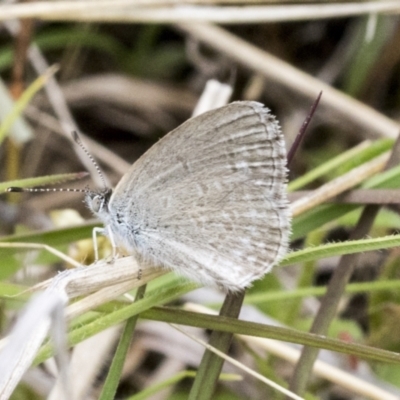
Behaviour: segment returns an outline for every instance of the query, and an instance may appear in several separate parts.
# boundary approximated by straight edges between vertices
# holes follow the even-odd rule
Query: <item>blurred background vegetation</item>
[[[265,103],[280,120],[289,149],[319,92],[323,91],[321,103],[289,170],[292,183],[330,161],[345,156],[312,179],[300,183],[295,188],[310,191],[390,150],[399,131],[400,89],[400,6],[392,2],[310,2],[301,12],[302,1],[147,1],[83,2],[43,2],[41,9],[34,0],[23,3],[4,2],[0,4],[0,122],[4,130],[0,152],[2,189],[15,180],[87,170],[75,150],[70,132],[77,129],[114,186],[129,166],[157,140],[189,117],[210,78],[233,86],[232,101],[250,99]],[[395,248],[359,254],[349,288],[342,295],[330,326],[329,336],[400,353],[399,250]],[[116,398],[187,399],[194,376],[183,371],[197,369],[203,350],[161,322],[142,321],[137,326],[119,382]],[[4,194],[0,200],[1,241],[42,242],[56,247],[79,261],[92,261],[90,236],[95,221],[83,222],[91,217],[82,202],[82,193]],[[277,269],[248,291],[246,319],[308,331],[318,311],[322,292],[337,268],[341,253]],[[356,378],[363,379],[381,391],[374,398],[341,383],[317,375],[308,380],[306,399],[400,398],[400,365],[369,361],[357,355],[326,352],[319,357]],[[18,292],[55,275],[66,266],[47,253],[1,249],[1,329],[4,336],[25,300],[23,296],[10,299],[9,294]],[[353,204],[331,199],[294,219],[292,250],[348,240],[360,216],[363,202]],[[294,364],[236,340],[230,355],[283,385],[288,385],[293,376]],[[223,378],[213,399],[278,399],[284,396],[245,375],[242,382]],[[50,364],[42,364],[29,373],[13,395],[15,399],[46,399],[55,380]],[[374,238],[396,233],[400,226],[398,198],[386,200],[367,236]],[[107,349],[81,398],[98,398],[113,349]],[[173,302],[176,307],[190,301],[213,306],[222,302],[222,296],[208,289],[198,289]],[[59,71],[39,84],[43,89],[26,94],[25,90],[54,63]],[[82,188],[96,185],[87,177],[76,182],[65,182],[56,187]],[[398,171],[378,186],[387,189],[399,188]],[[241,375],[239,371],[229,366],[223,371]],[[16,113],[12,105],[19,101],[21,110]],[[378,187],[367,180],[365,187]],[[208,332],[194,331],[207,338]],[[365,197],[365,205],[375,202]]]

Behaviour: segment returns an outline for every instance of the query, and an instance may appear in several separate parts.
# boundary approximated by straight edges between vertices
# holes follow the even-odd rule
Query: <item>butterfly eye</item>
[[[102,209],[104,202],[104,197],[99,195],[93,197],[91,202],[90,207],[93,212],[98,213]]]

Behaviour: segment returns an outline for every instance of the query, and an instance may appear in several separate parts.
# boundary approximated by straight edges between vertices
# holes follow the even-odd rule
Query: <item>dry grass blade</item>
[[[306,98],[311,102],[315,100],[319,92],[323,92],[322,100],[318,112],[325,109],[329,110],[330,117],[341,121],[362,131],[364,137],[386,137],[395,138],[400,128],[399,124],[373,109],[338,90],[296,68],[219,27],[207,24],[179,24],[177,27],[196,39],[206,44],[251,70],[259,73],[266,78],[297,94]]]
[[[46,292],[39,295],[32,300],[18,320],[8,339],[2,339],[1,344],[5,343],[0,360],[0,399],[4,400],[8,399],[24,373],[32,363],[37,351],[52,325],[55,312],[63,309],[67,299],[62,290],[56,290],[52,288]]]
[[[332,199],[328,199],[326,200],[339,203],[354,204],[398,204],[399,200],[400,194],[398,189],[354,189],[347,192],[341,194]],[[294,202],[304,197],[312,196],[313,192],[311,191],[298,191],[289,193],[289,201]]]
[[[355,186],[363,181],[367,178],[374,175],[378,172],[382,171],[389,157],[388,152],[367,163],[359,167],[355,168],[349,172],[331,181],[312,192],[308,195],[300,199],[295,201],[291,204],[291,208],[293,217],[297,216],[313,208],[318,205],[322,204],[343,192]]]
[[[70,380],[73,384],[71,388],[72,392],[72,399],[83,399],[92,388],[100,371],[104,366],[104,361],[113,350],[121,330],[119,326],[115,326],[104,331],[80,343],[73,348],[68,372]],[[65,392],[59,380],[55,383],[47,400],[60,400]]]
[[[15,18],[36,18],[61,21],[72,20],[78,21],[139,22],[160,22],[165,23],[188,22],[248,23],[287,21],[296,21],[356,16],[374,13],[400,13],[400,4],[395,0],[361,2],[337,4],[272,5],[262,6],[252,5],[245,7],[225,6],[221,7],[209,5],[183,4],[179,2],[173,2],[174,7],[168,6],[163,6],[163,2],[159,3],[152,3],[150,7],[146,7],[146,2],[131,0],[121,0],[119,1],[97,1],[96,3],[84,1],[78,2],[60,1],[56,3],[34,2],[27,4],[1,6],[0,19],[5,20]]]
[[[233,92],[233,88],[229,85],[225,84],[213,79],[208,81],[207,81],[205,89],[202,94],[192,114],[193,117],[201,114],[209,110],[216,108],[221,107],[229,103]]]
[[[26,310],[9,336],[10,340],[2,339],[1,344],[6,343],[2,353],[0,368],[1,374],[0,387],[1,399],[7,399],[18,383],[23,373],[30,365],[47,334],[54,316],[54,310],[63,310],[66,303],[72,297],[98,291],[93,295],[87,297],[72,306],[66,314],[71,318],[94,308],[125,293],[132,288],[140,286],[157,276],[166,272],[146,267],[142,274],[141,269],[131,256],[116,261],[111,267],[105,260],[89,267],[81,267],[61,273],[50,281],[37,286],[36,289],[48,286],[48,288],[27,305]],[[59,255],[55,249],[49,249],[52,253]],[[43,246],[31,245],[35,248],[43,248]]]
[[[104,259],[92,265],[65,271],[59,274],[53,279],[40,283],[33,288],[36,290],[42,290],[52,284],[56,279],[64,285],[69,298],[86,295],[97,291],[101,289],[113,287],[115,285],[122,284],[128,282],[131,288],[144,284],[158,276],[166,273],[165,269],[153,268],[149,265],[143,266],[139,266],[136,259],[132,256],[117,259],[112,265]]]

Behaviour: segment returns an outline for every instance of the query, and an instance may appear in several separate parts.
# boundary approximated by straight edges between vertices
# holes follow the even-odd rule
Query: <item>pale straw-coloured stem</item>
[[[113,1],[82,1],[34,2],[11,5],[7,4],[0,7],[0,20],[5,20],[17,18],[36,18],[48,20],[67,21],[65,20],[100,22],[136,22],[144,23],[209,22],[229,24],[238,23],[252,23],[286,21],[298,21],[357,16],[375,13],[400,13],[400,3],[396,0],[358,2],[338,4],[310,4],[274,5],[218,6],[207,4],[183,4],[186,2],[166,1],[120,0]]]
[[[341,193],[359,184],[367,178],[383,170],[387,162],[390,155],[388,152],[376,158],[353,169],[349,172],[327,183],[291,204],[291,210],[293,218],[331,199]]]

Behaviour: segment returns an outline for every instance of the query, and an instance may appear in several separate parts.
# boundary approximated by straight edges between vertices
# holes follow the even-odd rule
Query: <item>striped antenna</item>
[[[89,188],[86,185],[85,189],[65,188],[60,188],[34,187],[29,188],[12,186],[13,187],[9,187],[4,191],[9,192],[42,192],[73,192],[86,193],[90,192]],[[45,182],[50,184],[61,183],[71,180],[71,179],[78,180],[90,175],[86,172],[77,172],[79,173],[62,174],[58,176],[50,176],[50,178],[59,178],[57,181],[53,179],[53,182]],[[38,183],[39,185],[42,183]]]
[[[6,189],[6,192],[72,192],[87,193],[90,191],[87,189],[81,189],[61,188],[30,188],[14,187],[10,187]]]
[[[74,140],[84,152],[92,163],[101,179],[103,183],[104,188],[108,188],[107,187],[103,172],[102,172],[100,167],[94,158],[83,144],[77,132],[73,130],[72,135]]]

